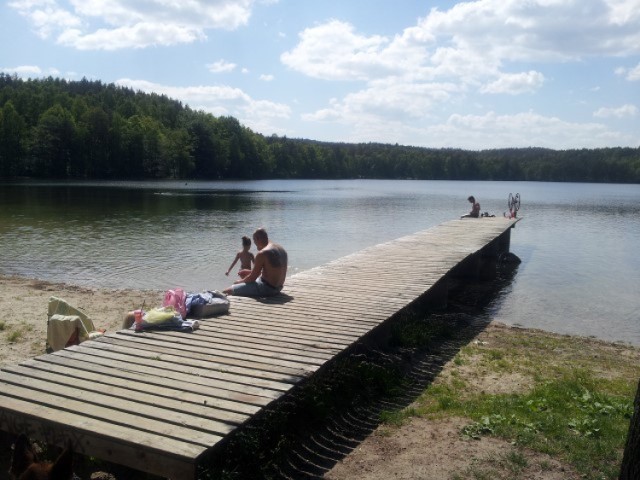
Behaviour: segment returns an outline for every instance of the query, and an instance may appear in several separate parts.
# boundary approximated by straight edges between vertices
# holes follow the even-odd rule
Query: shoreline
[[[127,313],[140,307],[143,303],[147,306],[161,306],[164,294],[163,290],[93,288],[58,282],[47,281],[34,278],[0,274],[0,286],[3,294],[0,298],[0,310],[3,314],[0,320],[0,369],[6,365],[13,365],[45,353],[47,330],[47,309],[49,298],[53,296],[60,298],[87,314],[92,320],[96,329],[105,329],[107,334],[122,329],[123,319]],[[549,334],[578,339],[582,338],[603,344],[620,346],[634,349],[640,347],[628,342],[606,340],[595,337],[572,334],[565,334],[494,321],[493,323],[533,333]]]

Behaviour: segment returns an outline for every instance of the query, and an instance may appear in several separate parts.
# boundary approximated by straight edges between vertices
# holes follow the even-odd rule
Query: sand
[[[0,312],[0,367],[15,364],[45,353],[47,329],[47,310],[49,298],[55,296],[66,301],[71,305],[83,311],[90,316],[96,329],[104,329],[108,332],[113,332],[121,328],[124,317],[128,311],[138,308],[145,302],[146,307],[161,306],[164,292],[159,291],[93,289],[58,283],[53,283],[17,277],[0,276]]]

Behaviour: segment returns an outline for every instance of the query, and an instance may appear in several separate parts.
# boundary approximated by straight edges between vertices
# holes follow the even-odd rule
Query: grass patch
[[[615,348],[600,350],[596,355],[591,347],[585,355],[584,340],[543,334],[528,337],[526,332],[501,338],[502,345],[489,347],[479,344],[464,351],[464,355],[473,356],[477,369],[464,373],[470,377],[480,375],[489,376],[511,371],[534,378],[533,386],[522,393],[485,393],[460,386],[460,365],[452,361],[452,372],[432,384],[421,398],[419,411],[423,414],[441,416],[463,416],[473,420],[460,431],[463,436],[472,439],[488,436],[500,437],[537,452],[544,453],[569,464],[586,479],[617,479],[625,440],[633,410],[633,399],[640,370],[636,357],[624,357],[616,354]],[[467,472],[471,478],[477,478],[477,472]],[[518,463],[515,457],[509,460],[515,467]]]
[[[404,425],[412,417],[416,416],[417,412],[415,408],[408,408],[403,410],[391,411],[383,411],[380,415],[380,419],[383,424],[389,425],[398,427]]]
[[[6,327],[6,322],[2,320],[0,320],[0,331],[4,331]]]
[[[8,342],[11,343],[15,343],[19,341],[23,334],[23,330],[14,330],[9,332],[8,332],[6,337]]]

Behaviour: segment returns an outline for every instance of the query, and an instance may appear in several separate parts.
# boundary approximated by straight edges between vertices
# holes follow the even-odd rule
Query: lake
[[[511,182],[488,182],[353,180],[273,180],[232,182],[121,182],[0,184],[0,235],[2,239],[0,273],[94,287],[149,289],[165,290],[179,285],[189,291],[225,288],[233,278],[224,275],[241,245],[241,237],[264,225],[273,240],[285,245],[289,253],[291,275],[365,248],[428,228],[468,212],[467,195],[475,195],[484,211],[501,216],[507,209],[507,194],[519,192],[523,201],[519,215],[523,218],[512,232],[511,251],[523,259],[514,278],[490,307],[492,318],[505,323],[640,345],[640,254],[640,185]],[[420,250],[407,250],[406,254],[420,262]]]

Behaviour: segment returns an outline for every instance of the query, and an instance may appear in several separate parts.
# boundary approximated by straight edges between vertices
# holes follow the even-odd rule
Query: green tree
[[[164,144],[162,145],[164,164],[170,178],[178,179],[190,177],[193,171],[195,163],[192,154],[193,146],[191,137],[186,129],[175,129],[167,132],[163,137]]]
[[[76,141],[76,129],[71,113],[60,105],[56,104],[43,113],[34,129],[31,141],[31,153],[33,160],[33,175],[38,177],[51,178],[68,178],[73,176],[71,169]]]
[[[11,101],[7,101],[0,111],[0,176],[10,177],[18,174],[24,162],[26,135],[27,132],[25,123],[22,117],[18,114]]]
[[[80,166],[82,172],[82,176],[88,178],[108,178],[111,169],[110,162],[109,148],[110,144],[110,119],[106,112],[100,107],[96,106],[86,110],[83,114],[78,128],[84,155],[82,164]]]

